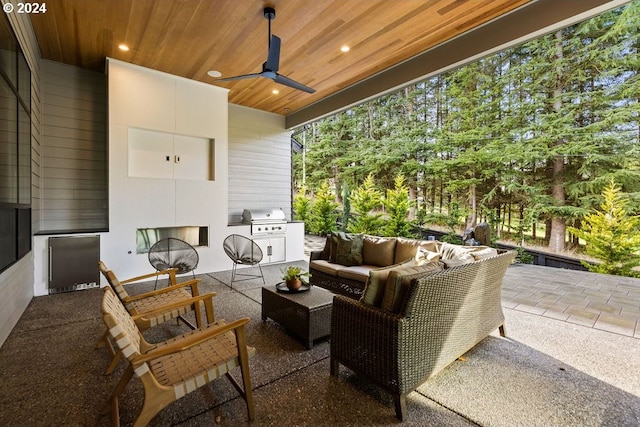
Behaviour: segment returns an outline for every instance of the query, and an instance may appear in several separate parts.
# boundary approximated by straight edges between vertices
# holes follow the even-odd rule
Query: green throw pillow
[[[331,232],[327,237],[329,245],[329,259],[328,259],[330,263],[336,263],[337,247],[339,237],[337,232]]]
[[[337,243],[335,263],[346,266],[362,265],[363,236],[359,234],[348,234],[340,232],[342,233],[338,233],[338,239]]]

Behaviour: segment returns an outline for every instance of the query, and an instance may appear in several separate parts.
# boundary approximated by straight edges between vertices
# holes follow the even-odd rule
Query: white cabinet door
[[[282,262],[286,261],[286,239],[283,235],[282,237],[259,238],[254,240],[261,249],[263,253],[263,259],[261,263],[264,264]]]
[[[128,177],[176,179],[198,181],[214,181],[214,177],[213,140],[206,138],[181,135],[135,128],[129,128],[128,161]]]
[[[179,135],[174,135],[174,144],[173,148],[174,158],[174,179],[199,180],[206,181],[213,180],[212,141],[206,138],[202,138]]]
[[[172,134],[141,129],[134,128],[130,128],[128,137],[129,141],[128,152],[128,176],[133,177],[156,178],[173,179],[173,147],[174,143]]]
[[[276,238],[270,238],[270,262],[274,263],[277,262],[284,262],[286,259],[286,237],[280,237]]]

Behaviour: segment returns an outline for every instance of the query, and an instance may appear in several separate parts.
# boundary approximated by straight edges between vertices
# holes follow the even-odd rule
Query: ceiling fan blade
[[[308,93],[314,93],[316,89],[313,89],[295,81],[285,76],[277,74],[273,80],[278,83],[291,87],[298,90],[304,91]]]
[[[216,79],[216,81],[231,81],[245,79],[251,78],[262,77],[261,73],[253,73],[251,74],[247,74],[229,77],[226,78]]]
[[[270,43],[267,61],[266,62],[265,68],[270,71],[277,72],[279,68],[280,51],[281,43],[281,39],[274,35],[271,38]]]

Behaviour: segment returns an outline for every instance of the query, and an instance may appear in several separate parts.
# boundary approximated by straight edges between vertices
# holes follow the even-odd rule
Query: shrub
[[[412,225],[408,218],[409,211],[411,204],[409,200],[408,193],[409,189],[405,184],[405,179],[403,175],[399,173],[394,180],[394,188],[387,190],[387,195],[384,204],[388,218],[386,223],[383,228],[382,233],[385,236],[393,236],[414,237],[412,230]]]
[[[348,231],[352,233],[362,233],[374,235],[380,234],[383,223],[382,214],[376,212],[383,205],[383,195],[381,191],[375,188],[372,173],[365,180],[365,181],[351,193],[350,201],[352,210],[356,214],[349,224]]]
[[[294,217],[293,219],[305,222],[305,229],[307,228],[307,224],[306,224],[309,219],[309,215],[311,206],[311,202],[310,198],[306,195],[306,188],[303,186],[300,190],[295,196],[293,202]]]
[[[309,231],[312,233],[323,236],[337,229],[336,225],[336,221],[339,215],[336,211],[338,204],[330,190],[327,182],[325,182],[315,194],[315,198],[309,213]]]
[[[627,207],[629,203],[628,195],[623,194],[612,178],[608,186],[604,188],[602,195],[604,200],[599,210],[585,216],[583,220],[582,230],[571,227],[567,229],[586,242],[585,252],[589,255],[602,261],[602,263],[595,265],[582,261],[582,264],[591,271],[608,274],[631,276],[635,275],[633,268],[640,265],[640,220],[640,216],[632,216],[627,213]]]

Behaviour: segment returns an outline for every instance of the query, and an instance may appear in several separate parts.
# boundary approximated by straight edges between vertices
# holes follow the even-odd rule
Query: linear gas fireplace
[[[136,234],[136,254],[147,253],[153,244],[160,240],[171,237],[180,239],[195,247],[202,246],[209,246],[209,233],[208,226],[177,226],[173,227],[167,227],[147,228],[137,229]]]

